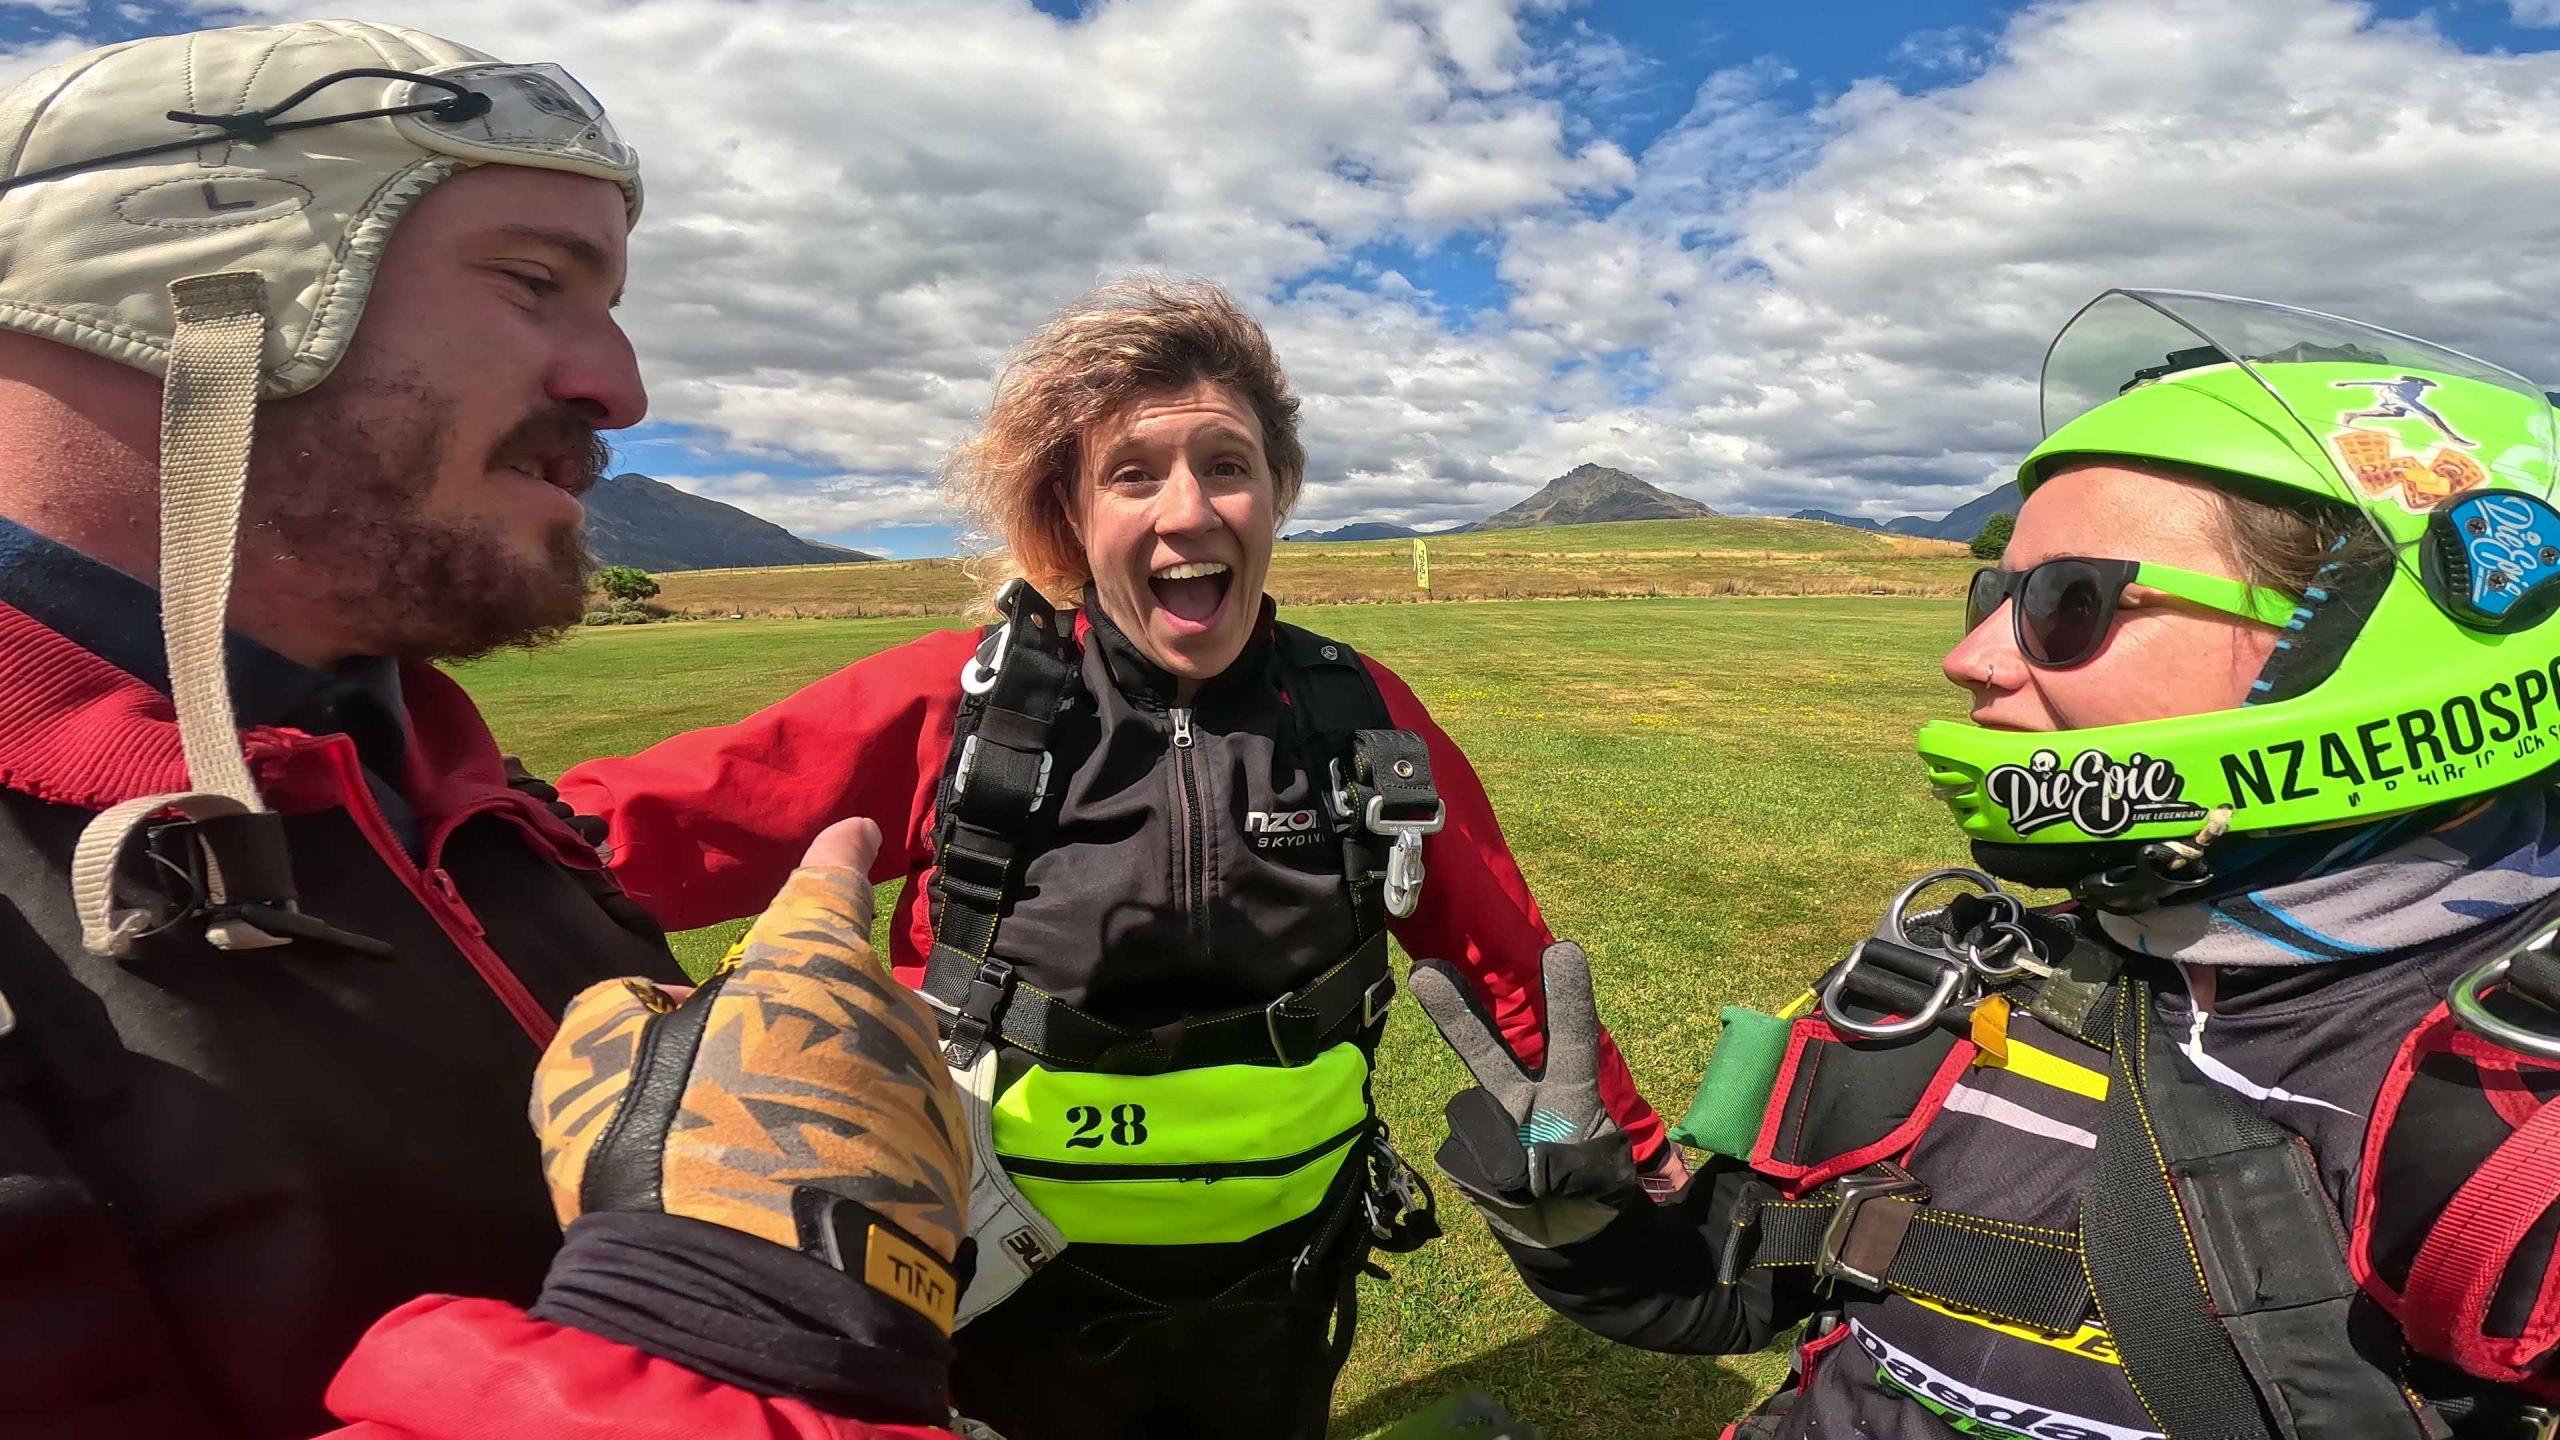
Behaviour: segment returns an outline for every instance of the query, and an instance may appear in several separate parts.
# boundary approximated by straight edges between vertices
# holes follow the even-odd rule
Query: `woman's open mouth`
[[[1234,577],[1228,565],[1219,562],[1205,561],[1178,563],[1152,572],[1149,586],[1158,606],[1179,630],[1193,632],[1211,629],[1221,614]]]

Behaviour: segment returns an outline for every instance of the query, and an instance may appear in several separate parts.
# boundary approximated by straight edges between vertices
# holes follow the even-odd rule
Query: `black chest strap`
[[[2091,1286],[2128,1378],[2145,1408],[2173,1440],[2343,1440],[2348,1437],[2439,1436],[2446,1432],[2374,1358],[2336,1217],[2306,1143],[2221,1087],[2186,1071],[2153,1024],[2152,984],[2137,972],[2120,981],[2114,1019],[2115,1070],[2100,1127],[2095,1166],[2083,1196],[2081,1230]]]
[[[933,938],[923,989],[946,1007],[946,1062],[958,1068],[970,1066],[1014,999],[1014,967],[992,953],[999,923],[1018,892],[1021,866],[1035,850],[1055,779],[1051,740],[1056,722],[1075,698],[1081,655],[1047,601],[1028,583],[1015,579],[997,598],[1005,621],[988,635],[960,676],[964,695],[937,800],[935,869],[929,901]]]
[[[1415,732],[1397,728],[1375,679],[1351,647],[1284,623],[1274,627],[1274,658],[1301,748],[1303,766],[1322,788],[1324,821],[1338,843],[1356,925],[1363,941],[1383,932],[1389,914],[1409,916],[1422,879],[1421,838],[1442,828],[1447,812],[1435,786],[1426,742]]]

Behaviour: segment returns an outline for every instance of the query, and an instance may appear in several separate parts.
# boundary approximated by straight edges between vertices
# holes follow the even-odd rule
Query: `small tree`
[[[2015,517],[2008,513],[1997,513],[1988,518],[1977,535],[1971,542],[1971,554],[1976,558],[1994,562],[2002,556],[2014,530]]]
[[[602,568],[596,575],[597,586],[609,597],[617,601],[635,603],[655,597],[660,593],[660,586],[648,573],[636,567],[616,565]]]

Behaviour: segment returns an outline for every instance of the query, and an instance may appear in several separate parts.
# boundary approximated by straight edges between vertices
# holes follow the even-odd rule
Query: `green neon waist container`
[[[1145,1076],[1030,1068],[996,1097],[990,1117],[993,1147],[1018,1190],[1072,1243],[1197,1244],[1241,1241],[1315,1212],[1370,1124],[1367,1057],[1357,1045],[1345,1041],[1303,1066],[1220,1065]]]

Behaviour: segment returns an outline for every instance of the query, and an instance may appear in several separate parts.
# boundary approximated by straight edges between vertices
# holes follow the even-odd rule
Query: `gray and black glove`
[[[1646,1204],[1629,1142],[1602,1104],[1597,1077],[1601,1032],[1585,953],[1572,942],[1557,942],[1542,955],[1546,1008],[1546,1055],[1535,1076],[1528,1073],[1475,1002],[1458,973],[1440,961],[1416,961],[1410,987],[1434,1023],[1473,1075],[1478,1087],[1454,1096],[1445,1109],[1451,1135],[1435,1155],[1438,1166],[1504,1238],[1533,1248],[1550,1249],[1586,1240],[1607,1226],[1625,1206]]]

